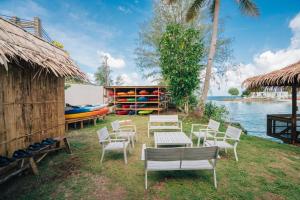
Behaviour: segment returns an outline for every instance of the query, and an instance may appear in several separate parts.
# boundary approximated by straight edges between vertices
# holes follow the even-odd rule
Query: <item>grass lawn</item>
[[[190,199],[300,199],[300,148],[285,144],[280,144],[255,137],[243,135],[238,146],[239,163],[235,161],[233,151],[229,150],[227,154],[221,153],[221,158],[217,163],[217,171],[218,189],[214,189],[212,171],[149,172],[148,181],[149,187],[148,191],[144,191],[144,163],[140,160],[141,146],[144,142],[149,146],[153,146],[153,137],[147,138],[147,117],[135,116],[126,117],[108,116],[104,122],[100,122],[96,127],[92,126],[79,130],[68,131],[69,140],[74,154],[69,155],[62,151],[49,156],[39,165],[40,175],[34,176],[30,174],[20,177],[16,177],[0,187],[0,199],[15,199]],[[124,165],[123,154],[106,153],[102,167],[100,163],[100,150],[96,130],[107,125],[111,131],[110,122],[116,119],[131,118],[137,125],[139,140],[132,152],[128,157],[128,165]],[[185,119],[184,124],[184,131],[189,134],[192,121],[196,123],[196,119]]]

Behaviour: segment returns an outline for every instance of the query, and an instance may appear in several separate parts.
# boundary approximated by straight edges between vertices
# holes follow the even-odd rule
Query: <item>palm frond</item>
[[[204,6],[204,4],[208,1],[206,0],[194,0],[193,4],[191,6],[188,10],[186,16],[186,21],[190,21],[196,17],[200,8]]]
[[[209,12],[211,16],[211,19],[213,19],[215,7],[215,0],[213,0],[209,8]]]
[[[173,4],[177,2],[177,0],[164,0],[165,3],[169,5]]]
[[[253,0],[237,0],[237,2],[239,5],[239,7],[242,13],[243,13],[250,16],[259,16],[259,10],[255,3],[254,4]]]

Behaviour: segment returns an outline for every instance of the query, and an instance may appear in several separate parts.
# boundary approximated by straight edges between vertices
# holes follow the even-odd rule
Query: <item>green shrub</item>
[[[219,106],[214,103],[210,102],[208,102],[207,104],[206,102],[204,114],[207,118],[211,118],[215,120],[223,122],[225,121],[227,116],[229,113],[225,106]]]

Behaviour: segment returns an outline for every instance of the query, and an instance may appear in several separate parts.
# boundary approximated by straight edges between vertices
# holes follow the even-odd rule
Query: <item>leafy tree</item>
[[[97,83],[97,84],[105,86],[106,84],[107,82],[109,86],[113,84],[113,80],[112,80],[110,75],[112,71],[113,70],[109,70],[111,69],[105,67],[104,64],[103,65],[97,68],[97,70],[94,75],[95,76],[95,80]]]
[[[125,82],[121,75],[118,75],[116,78],[115,85],[120,86],[124,84]]]
[[[201,38],[201,32],[193,28],[187,28],[180,24],[171,24],[167,26],[166,31],[162,36],[159,47],[160,59],[160,65],[163,78],[167,81],[173,100],[177,106],[184,106],[185,113],[188,113],[188,104],[190,97],[199,85],[199,73],[202,67],[199,63],[203,57],[204,51],[204,47],[203,42],[200,38]]]
[[[233,87],[229,89],[228,92],[230,95],[235,96],[239,95],[239,90],[236,88]]]
[[[229,112],[224,105],[219,106],[214,103],[210,102],[209,102],[205,104],[205,108],[204,115],[209,119],[211,118],[218,121],[224,122],[226,119],[229,113]]]
[[[162,0],[160,1],[153,1],[153,17],[147,22],[146,22],[141,26],[139,34],[138,45],[135,51],[136,57],[136,65],[146,78],[150,77],[155,81],[160,83],[164,82],[159,61],[160,53],[158,50],[161,38],[168,24],[175,23],[180,24],[186,27],[191,27],[202,32],[203,40],[205,47],[204,46],[205,55],[209,50],[211,31],[212,28],[209,20],[206,19],[210,16],[205,13],[198,14],[193,20],[187,21],[185,16],[194,1],[195,0],[186,0],[182,1],[170,0]],[[219,76],[223,77],[228,69],[229,64],[225,65],[224,63],[230,63],[230,69],[233,66],[231,56],[232,58],[232,51],[230,47],[231,40],[225,37],[221,34],[219,34],[216,49],[216,53],[214,61],[215,66],[214,69],[213,78]],[[207,62],[207,58],[203,58],[200,64],[203,65]],[[200,83],[202,86],[204,81],[204,76],[201,76]],[[205,74],[201,72],[205,68],[201,68],[200,74]],[[198,98],[202,92],[198,92]],[[220,33],[222,33],[223,29],[220,29]],[[199,91],[202,90],[199,85]]]
[[[202,16],[198,16],[194,21],[188,22],[185,19],[185,14],[188,10],[193,0],[186,0],[184,1],[179,1],[175,3],[170,6],[170,5],[163,1],[153,1],[153,17],[148,21],[143,24],[140,28],[139,34],[138,45],[135,50],[136,58],[136,63],[139,69],[145,77],[151,77],[156,81],[161,82],[163,77],[162,78],[160,64],[159,60],[160,54],[158,50],[161,38],[165,31],[168,24],[176,23],[188,27],[192,27],[195,29],[200,30],[203,34],[203,39],[207,33],[208,36],[209,26],[204,23],[206,17]],[[226,46],[229,42],[224,40],[221,46]],[[224,57],[226,54],[224,50],[221,55]]]
[[[212,33],[208,58],[206,69],[205,79],[203,89],[202,95],[200,101],[200,106],[202,106],[203,108],[204,103],[207,99],[208,92],[211,78],[213,63],[216,53],[217,37],[218,33],[219,17],[220,4],[220,0],[194,0],[193,4],[192,4],[187,13],[186,16],[187,21],[191,21],[195,19],[199,14],[201,8],[205,7],[203,6],[208,6],[211,14],[212,15],[213,25]],[[259,15],[259,11],[253,0],[236,0],[240,9],[242,13],[251,16],[257,16]],[[170,4],[171,4],[178,1],[175,0],[168,0]],[[203,111],[203,109],[199,109],[199,113],[198,114],[202,115]]]
[[[248,97],[251,93],[251,91],[246,89],[246,90],[243,91],[241,96],[244,97]]]

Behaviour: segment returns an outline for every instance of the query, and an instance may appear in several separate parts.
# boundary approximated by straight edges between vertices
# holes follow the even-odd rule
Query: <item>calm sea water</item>
[[[265,138],[272,139],[266,135],[266,114],[287,114],[291,113],[291,102],[242,102],[224,101],[224,99],[229,97],[223,97],[217,96],[219,97],[209,97],[209,101],[210,100],[218,105],[224,105],[229,112],[228,120],[234,122],[238,122],[247,130],[249,135],[253,135]],[[235,97],[230,97],[233,98]]]

